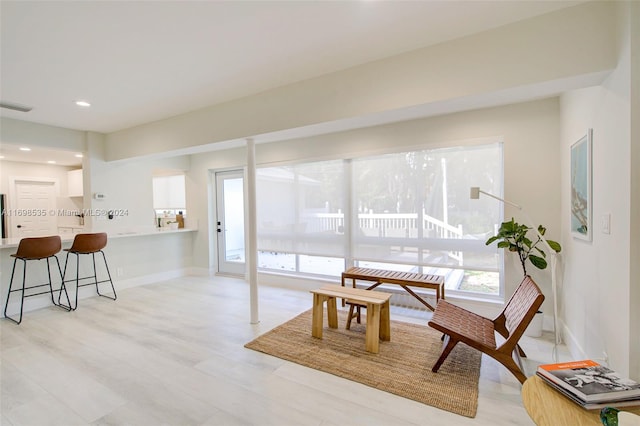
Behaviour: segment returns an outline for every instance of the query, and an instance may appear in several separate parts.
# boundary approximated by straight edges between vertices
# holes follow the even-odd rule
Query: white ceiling
[[[1,109],[1,116],[69,128],[107,133],[172,116],[371,61],[482,31],[576,4],[581,1],[409,1],[92,1],[2,1],[0,5],[0,100],[34,107],[31,112],[23,113]],[[78,98],[92,102],[91,108],[79,108],[72,102]]]

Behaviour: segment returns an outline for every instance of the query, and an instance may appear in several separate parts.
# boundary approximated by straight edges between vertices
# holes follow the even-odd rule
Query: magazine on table
[[[549,380],[544,376],[539,373],[536,373],[546,384],[553,388],[578,405],[587,410],[592,410],[601,409],[605,407],[616,407],[616,408],[640,406],[640,399],[636,398],[594,403],[581,400],[580,398],[561,386]]]
[[[592,360],[582,360],[563,363],[540,365],[537,372],[540,376],[570,392],[584,402],[595,403],[634,399],[640,399],[640,383],[623,377],[618,373]]]

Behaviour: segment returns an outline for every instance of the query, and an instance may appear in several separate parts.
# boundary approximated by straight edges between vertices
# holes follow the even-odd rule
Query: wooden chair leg
[[[346,329],[349,330],[351,325],[352,318],[356,318],[357,323],[360,324],[361,322],[361,310],[363,306],[362,306],[357,303],[352,302],[354,301],[347,301],[347,304],[349,304],[349,310],[347,320]]]
[[[527,378],[511,356],[504,355],[499,357],[493,357],[504,366],[518,379],[521,384],[524,384]]]
[[[524,352],[519,344],[516,345],[518,352],[519,356],[525,358],[527,357],[525,352]]]
[[[432,368],[432,372],[437,372],[440,367],[452,350],[456,345],[458,341],[453,339],[447,335],[444,341],[443,349],[440,356]]]
[[[354,314],[353,313],[355,305],[354,304],[350,304],[349,307],[348,318],[347,316],[346,330],[350,330],[351,322],[353,318]]]

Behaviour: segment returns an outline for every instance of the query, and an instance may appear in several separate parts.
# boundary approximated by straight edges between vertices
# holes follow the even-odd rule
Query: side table
[[[522,388],[522,398],[526,411],[534,422],[539,426],[571,425],[574,426],[602,426],[599,416],[600,410],[586,410],[576,404],[548,385],[539,377],[534,375],[526,380]],[[635,414],[640,414],[640,405],[637,407],[625,407],[619,409],[622,411],[628,411]]]

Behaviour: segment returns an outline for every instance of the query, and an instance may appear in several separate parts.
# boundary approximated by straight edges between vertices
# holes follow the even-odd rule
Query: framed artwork
[[[588,129],[587,134],[581,138],[571,146],[571,233],[576,238],[591,241],[592,237],[592,151],[592,129]]]

